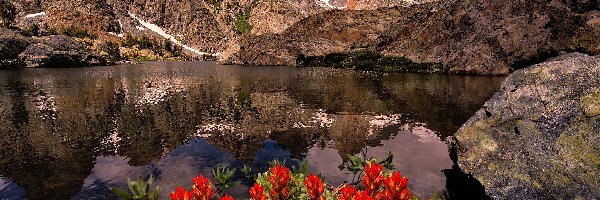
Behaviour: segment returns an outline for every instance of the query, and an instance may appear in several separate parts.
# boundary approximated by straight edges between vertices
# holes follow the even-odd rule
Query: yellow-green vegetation
[[[569,51],[586,53],[587,54],[596,54],[600,53],[600,48],[597,47],[600,45],[600,26],[595,26],[593,27],[587,27],[578,31],[577,35],[573,39],[569,48]]]
[[[215,9],[219,9],[221,4],[221,0],[205,0],[206,3],[213,5]]]
[[[237,15],[237,16],[234,23],[235,23],[235,25],[237,33],[242,34],[246,34],[251,32],[253,28],[253,26],[249,23],[248,18],[249,18],[248,14],[244,14],[246,13],[242,14]]]
[[[398,56],[388,56],[368,50],[361,50],[350,53],[335,53],[322,56],[308,56],[300,55],[297,59],[297,66],[304,66],[327,67],[342,68],[346,68],[367,71],[394,72],[425,72],[429,73],[432,72],[445,73],[448,71],[439,63],[420,63],[414,62],[407,58]]]
[[[30,27],[21,30],[21,34],[28,37],[35,36],[40,36],[40,29],[38,25],[35,24]]]
[[[85,29],[79,27],[73,26],[68,26],[70,27],[58,28],[51,28],[48,30],[48,34],[51,35],[64,35],[77,38],[87,38],[96,39],[96,34],[92,33]]]
[[[174,44],[168,40],[159,41],[159,40],[149,38],[145,36],[140,37],[136,37],[127,35],[121,43],[122,47],[128,49],[121,53],[126,59],[140,61],[167,60],[177,60],[176,58],[182,57],[182,48]]]
[[[104,43],[100,46],[101,55],[102,54],[106,57],[108,61],[112,61],[112,62],[121,60],[121,53],[118,44],[114,42],[109,41]]]
[[[9,1],[5,0],[0,0],[0,27],[5,28],[7,28],[11,26],[17,13],[15,6]]]
[[[599,116],[600,114],[600,90],[594,90],[591,94],[584,97],[583,96],[582,103],[582,107],[586,116],[591,117]]]
[[[595,132],[592,124],[582,122],[574,124],[561,134],[555,144],[555,148],[556,148],[562,161],[560,163],[566,170],[575,169],[582,169],[584,170],[579,170],[572,175],[578,176],[589,184],[593,184],[600,180],[600,175],[597,169],[600,169],[600,147],[588,141],[598,141],[600,136]]]

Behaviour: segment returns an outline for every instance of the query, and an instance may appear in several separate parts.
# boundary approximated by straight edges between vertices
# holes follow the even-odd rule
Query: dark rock
[[[29,45],[23,52],[17,56],[25,63],[27,67],[80,67],[100,65],[105,65],[106,61],[102,56],[92,53],[76,41],[68,36],[56,35],[41,37],[34,39],[34,44]]]
[[[30,42],[30,39],[23,36],[16,30],[1,28],[0,31],[0,68],[10,68],[19,67],[22,63],[18,59],[18,54],[26,49]]]
[[[505,80],[501,89],[458,131],[453,142],[457,146],[458,162],[460,168],[480,181],[485,188],[488,195],[495,199],[597,199],[600,195],[600,58],[583,54],[568,54],[528,68],[516,71]]]

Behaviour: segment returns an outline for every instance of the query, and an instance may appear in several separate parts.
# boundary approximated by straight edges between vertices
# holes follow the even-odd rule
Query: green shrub
[[[0,0],[0,26],[3,28],[7,28],[11,27],[14,20],[17,14],[16,8],[15,7],[10,1],[4,0]]]
[[[237,33],[242,34],[250,33],[253,28],[253,26],[249,23],[248,19],[248,15],[244,14],[243,14],[236,16],[235,24],[237,32]]]
[[[349,54],[341,53],[335,53],[322,56],[308,56],[300,55],[297,59],[297,65],[302,66],[330,67],[341,68],[347,68],[366,71],[393,72],[425,72],[429,73],[432,72],[447,73],[447,71],[440,63],[420,63],[414,62],[405,57],[397,56],[384,56],[379,53],[367,50],[361,50]]]
[[[102,52],[106,53],[107,59],[110,61],[116,61],[121,60],[121,53],[118,44],[113,42],[112,42],[109,41],[103,44],[102,44],[100,48]]]
[[[40,36],[40,30],[39,26],[34,24],[34,25],[26,29],[21,30],[21,34],[28,37],[36,36]]]

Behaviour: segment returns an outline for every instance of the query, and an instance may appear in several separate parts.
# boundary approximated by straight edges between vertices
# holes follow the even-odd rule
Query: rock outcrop
[[[406,57],[417,62],[443,63],[450,72],[478,74],[508,74],[511,69],[519,69],[565,52],[578,51],[594,54],[600,53],[600,12],[597,4],[578,4],[571,1],[548,1],[544,0],[528,1],[470,0],[472,1],[445,1],[402,7],[360,11],[330,11],[312,16],[297,23],[282,33],[248,37],[240,43],[240,51],[229,58],[223,58],[223,63],[267,65],[296,65],[295,60],[299,55],[320,56],[330,53],[346,53],[366,48],[389,55]]]
[[[10,29],[0,29],[0,69],[5,68],[40,67],[79,67],[99,65],[106,65],[107,63],[104,57],[94,53],[80,44],[81,43],[70,37],[62,35],[55,35],[39,37],[27,37],[22,35],[19,31]]]
[[[18,59],[18,54],[26,49],[30,43],[30,39],[23,36],[17,31],[9,29],[2,28],[0,31],[0,68],[6,68],[17,67],[22,63]]]
[[[338,53],[346,54],[365,49],[394,57],[402,57],[418,63],[435,63],[445,67],[442,72],[496,75],[502,75],[564,53],[581,52],[595,55],[600,53],[600,7],[597,1],[549,0],[522,1],[518,0],[451,0],[447,1],[415,0],[390,1],[386,0],[289,0],[285,1],[265,0],[213,0],[191,1],[167,0],[96,0],[54,1],[12,0],[19,13],[16,20],[18,28],[51,32],[68,30],[87,31],[102,42],[127,40],[127,36],[148,37],[160,42],[169,40],[178,45],[190,56],[199,59],[216,56],[225,64],[272,65],[296,65],[298,57],[309,56],[322,56]]]
[[[465,124],[461,128],[455,136],[454,144],[457,149],[459,167],[467,173],[471,173],[486,189],[487,194],[496,199],[597,199],[600,195],[600,58],[581,54],[568,54],[528,68],[516,71],[505,80],[501,89]]]
[[[239,50],[238,45],[240,39],[247,36],[280,33],[307,17],[330,10],[367,9],[376,9],[382,7],[400,6],[426,2],[407,0],[398,1],[376,0],[289,0],[285,1],[265,0],[211,0],[191,1],[169,0],[62,0],[58,1],[40,0],[11,0],[19,13],[16,20],[18,27],[29,30],[34,25],[41,28],[58,30],[75,27],[97,35],[99,40],[106,41],[118,40],[128,35],[139,37],[144,36],[159,40],[165,40],[175,39],[188,46],[187,51],[188,55],[198,57],[199,51],[208,54],[221,54],[228,55]],[[202,59],[202,53],[198,58]]]
[[[73,39],[67,36],[59,35],[53,35],[51,36],[46,36],[33,39],[33,44],[29,45],[25,50],[18,55],[19,59],[23,61],[26,65],[26,67],[42,67],[46,68],[53,67],[81,67],[99,65],[105,65],[106,63],[105,57],[92,53],[84,48],[83,46]]]

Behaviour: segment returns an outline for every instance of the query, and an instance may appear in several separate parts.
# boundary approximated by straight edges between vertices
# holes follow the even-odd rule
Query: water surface
[[[445,141],[489,98],[498,87],[502,78],[425,74],[383,74],[321,68],[257,67],[223,66],[208,62],[150,62],[145,64],[73,69],[31,69],[15,71],[0,71],[0,174],[0,199],[114,199],[109,190],[111,186],[126,187],[126,177],[155,175],[165,196],[178,185],[191,186],[191,178],[201,172],[211,178],[211,169],[217,165],[231,167],[252,166],[256,173],[267,168],[267,161],[277,159],[289,166],[297,166],[304,161],[308,162],[310,173],[324,175],[331,184],[340,184],[351,179],[343,164],[348,155],[366,151],[369,156],[383,157],[390,150],[395,156],[394,163],[397,169],[411,180],[409,186],[416,195],[424,197],[445,187],[445,177],[440,170],[452,167]],[[234,196],[245,197],[250,183],[240,171],[236,176],[243,184],[227,191]]]

